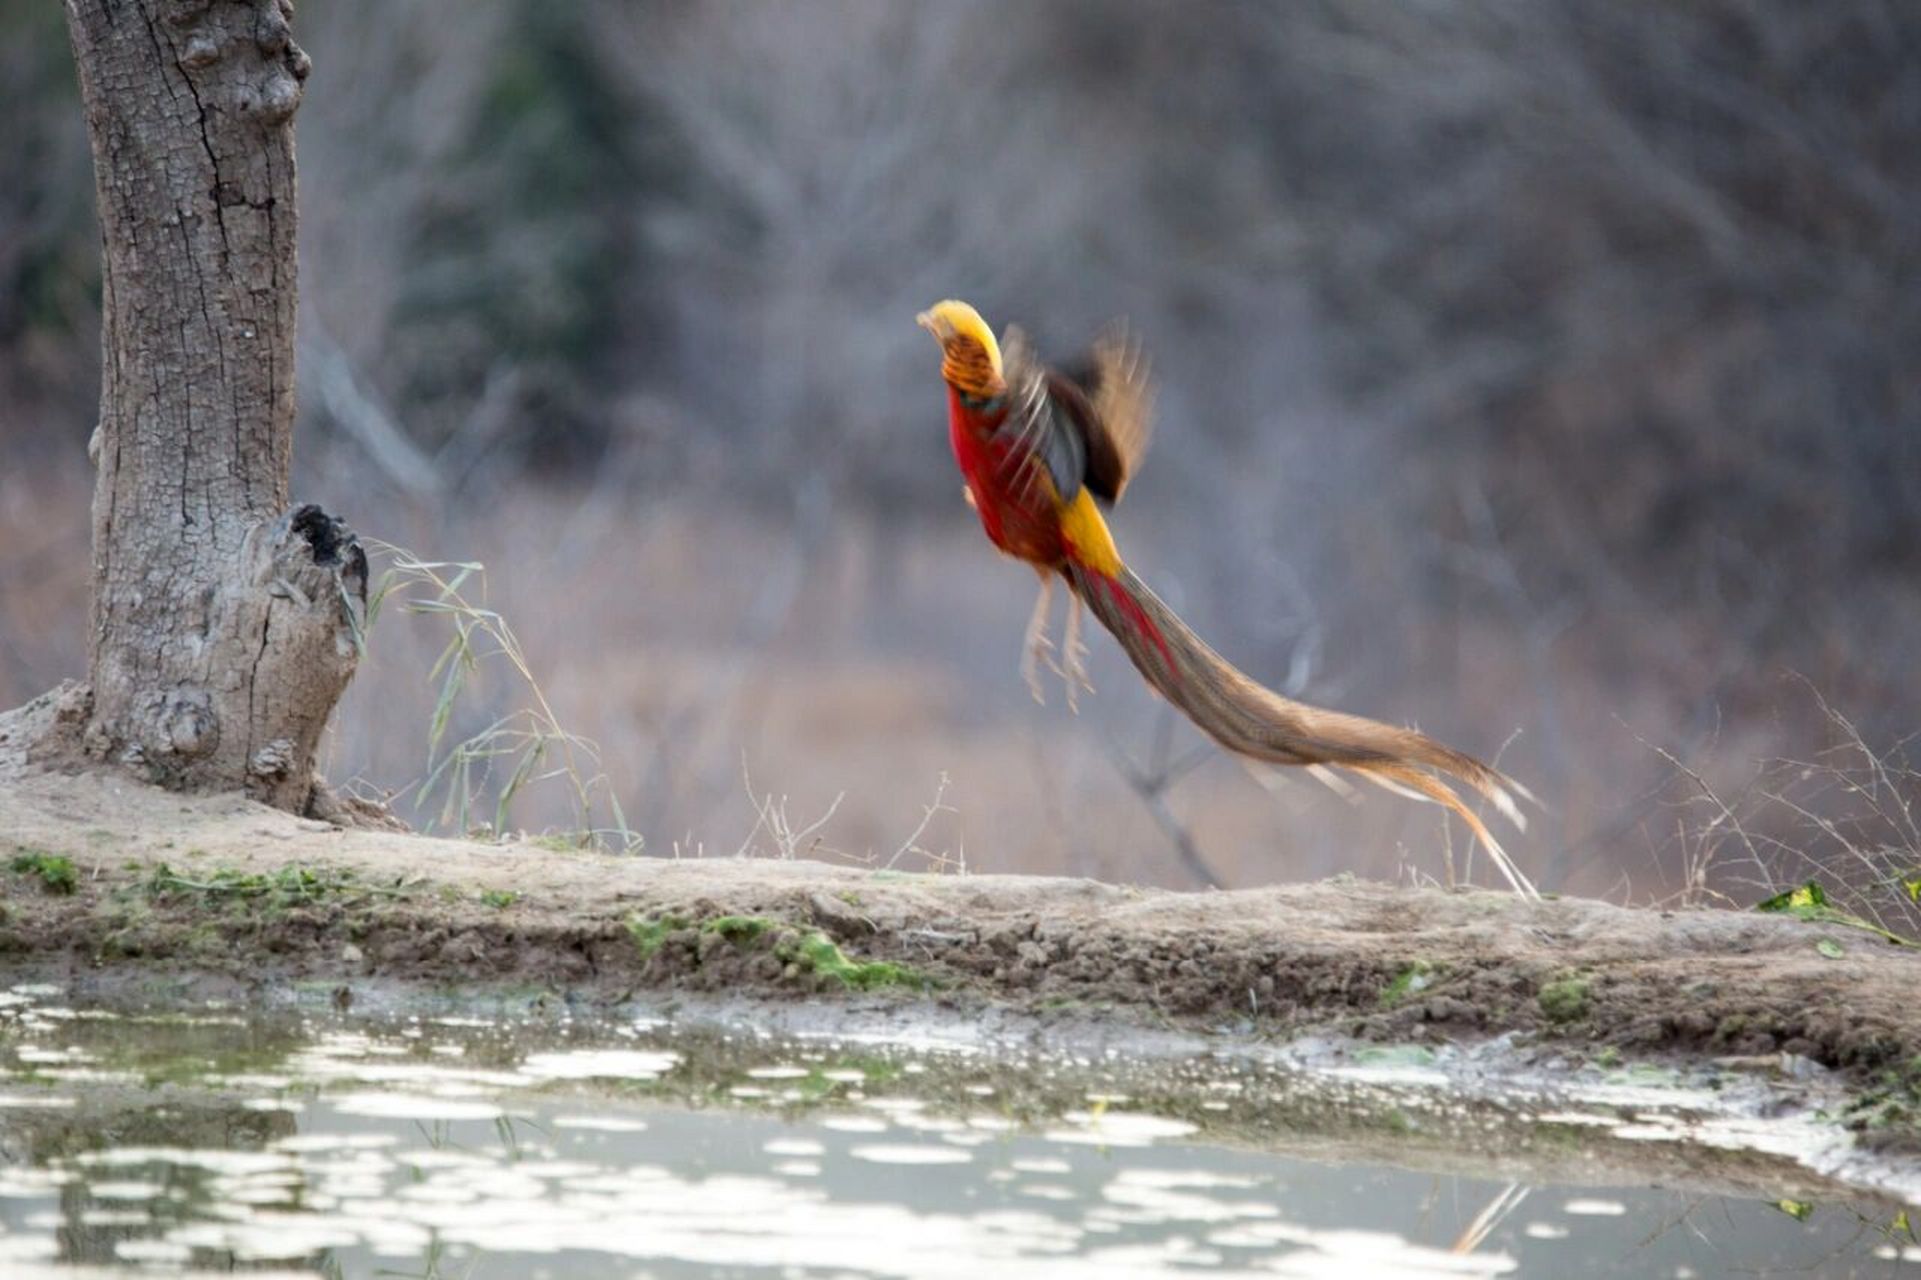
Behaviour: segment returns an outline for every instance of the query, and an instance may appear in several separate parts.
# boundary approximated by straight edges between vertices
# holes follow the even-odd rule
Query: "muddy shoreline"
[[[519,844],[488,845],[334,827],[227,797],[182,797],[105,775],[0,778],[0,983],[43,980],[124,997],[192,982],[263,1000],[293,988],[349,1001],[374,983],[513,992],[593,1007],[660,992],[853,1002],[867,1008],[916,1003],[963,1015],[1075,1020],[1280,1039],[1312,1032],[1434,1046],[1508,1035],[1521,1064],[1596,1061],[1619,1055],[1792,1071],[1799,1062],[1840,1073],[1862,1102],[1853,1118],[1871,1143],[1915,1150],[1914,1096],[1921,1077],[1921,956],[1851,930],[1754,913],[1636,910],[1572,898],[1529,904],[1503,893],[1418,890],[1344,880],[1231,892],[1181,893],[1062,879],[908,874],[795,861],[626,859]],[[21,859],[67,858],[76,873],[69,893]]]
[[[847,1107],[834,1090],[788,1094],[767,1087],[753,1069],[825,1052],[827,1063],[888,1083],[888,1093],[921,1099],[931,1115],[967,1115],[990,1092],[996,1117],[1032,1130],[1058,1126],[1095,1096],[1125,1098],[1124,1111],[1176,1122],[1209,1146],[1306,1157],[1334,1164],[1389,1164],[1417,1172],[1584,1187],[1652,1183],[1706,1195],[1814,1201],[1877,1195],[1896,1208],[1913,1181],[1823,1135],[1802,1133],[1789,1151],[1711,1140],[1717,1126],[1751,1117],[1768,1101],[1758,1081],[1724,1082],[1707,1098],[1700,1080],[1635,1071],[1633,1085],[1609,1084],[1596,1072],[1494,1077],[1482,1069],[1498,1053],[1444,1052],[1411,1069],[1406,1053],[1319,1042],[1296,1049],[1059,1018],[1044,1027],[1017,1016],[979,1020],[902,1005],[853,1009],[761,998],[640,996],[611,1027],[586,1027],[557,1009],[533,1018],[510,1001],[434,1001],[406,984],[374,983],[350,1011],[278,1008],[250,1018],[248,1071],[288,1077],[291,1049],[331,1034],[458,1044],[461,1066],[510,1071],[528,1052],[648,1048],[673,1052],[685,1068],[647,1086],[648,1101],[701,1109],[726,1096],[730,1105],[794,1118]],[[209,1061],[218,1035],[154,1015],[125,1023],[92,1012],[66,1035],[108,1076],[124,1062],[167,1078],[169,1107],[232,1108],[237,1090],[177,1072],[176,1061]],[[152,1085],[89,1085],[77,1109],[26,1109],[0,1118],[0,1132],[127,1130],[152,1111]],[[1673,1141],[1650,1142],[1633,1134],[1653,1122],[1670,1125]],[[38,997],[58,1009],[65,997],[48,987]],[[575,1082],[583,1099],[597,1095],[592,1080]]]

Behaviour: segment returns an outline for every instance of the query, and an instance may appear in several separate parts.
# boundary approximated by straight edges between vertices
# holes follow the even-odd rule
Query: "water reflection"
[[[42,991],[12,994],[0,1007],[0,1274],[71,1278],[89,1267],[146,1275],[276,1268],[338,1276],[697,1276],[1129,1277],[1191,1272],[1219,1276],[1709,1276],[1921,1271],[1921,1249],[1895,1206],[1836,1195],[1780,1162],[1610,1135],[1606,1126],[1673,1125],[1643,1097],[1629,1110],[1586,1109],[1549,1118],[1462,1109],[1378,1082],[1306,1078],[1238,1063],[1076,1064],[1010,1055],[948,1054],[646,1026],[532,1027],[470,1018],[243,1022],[229,1015],[118,1017],[67,1008]],[[1623,1152],[1645,1160],[1646,1180],[1623,1180]],[[1655,1190],[1654,1177],[1701,1190]]]

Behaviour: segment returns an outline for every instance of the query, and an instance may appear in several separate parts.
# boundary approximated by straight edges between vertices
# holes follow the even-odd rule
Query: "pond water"
[[[1689,1140],[1687,1108],[1647,1100],[1557,1113],[1535,1104],[1453,1106],[1389,1071],[1317,1072],[1216,1055],[1141,1060],[1041,1043],[935,1047],[836,1035],[768,1036],[714,1020],[309,1013],[262,1017],[218,1008],[145,1014],[74,1007],[54,988],[0,991],[0,1276],[39,1280],[214,1273],[355,1277],[868,1277],[1399,1276],[1921,1276],[1921,1251],[1900,1204],[1826,1187],[1783,1158],[1711,1149]]]

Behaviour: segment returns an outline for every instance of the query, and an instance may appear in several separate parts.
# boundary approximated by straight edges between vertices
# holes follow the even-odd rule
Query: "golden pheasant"
[[[963,302],[945,299],[916,318],[940,342],[949,408],[949,438],[970,502],[997,548],[1035,567],[1042,587],[1025,639],[1021,668],[1037,700],[1041,697],[1040,665],[1048,656],[1047,624],[1053,583],[1060,576],[1072,590],[1060,664],[1071,706],[1086,681],[1078,627],[1083,604],[1116,639],[1151,687],[1226,749],[1250,760],[1306,767],[1324,775],[1328,766],[1342,767],[1390,790],[1443,805],[1465,820],[1516,893],[1532,897],[1537,892],[1446,779],[1456,779],[1490,801],[1520,828],[1526,824],[1514,797],[1529,793],[1497,770],[1414,730],[1292,701],[1258,684],[1216,654],[1124,564],[1101,510],[1119,499],[1141,460],[1149,438],[1152,394],[1140,348],[1115,334],[1097,341],[1086,369],[1070,375],[1039,364],[1016,329],[1006,331],[1006,353],[976,309]]]

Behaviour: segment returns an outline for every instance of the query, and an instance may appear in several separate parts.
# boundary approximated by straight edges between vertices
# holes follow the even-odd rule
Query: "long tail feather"
[[[1226,749],[1249,758],[1285,765],[1342,767],[1391,790],[1442,805],[1463,818],[1508,882],[1523,897],[1539,897],[1535,888],[1441,774],[1472,789],[1523,830],[1526,822],[1515,797],[1534,799],[1523,787],[1493,768],[1418,731],[1292,701],[1253,681],[1214,652],[1128,568],[1110,576],[1070,561],[1063,572],[1077,595],[1117,640],[1149,684]]]
[[[1355,767],[1365,777],[1398,792],[1439,804],[1453,811],[1466,823],[1488,852],[1492,861],[1516,893],[1527,898],[1538,898],[1539,894],[1532,882],[1523,874],[1473,810],[1466,806],[1454,790],[1434,775],[1409,766],[1375,764]]]

